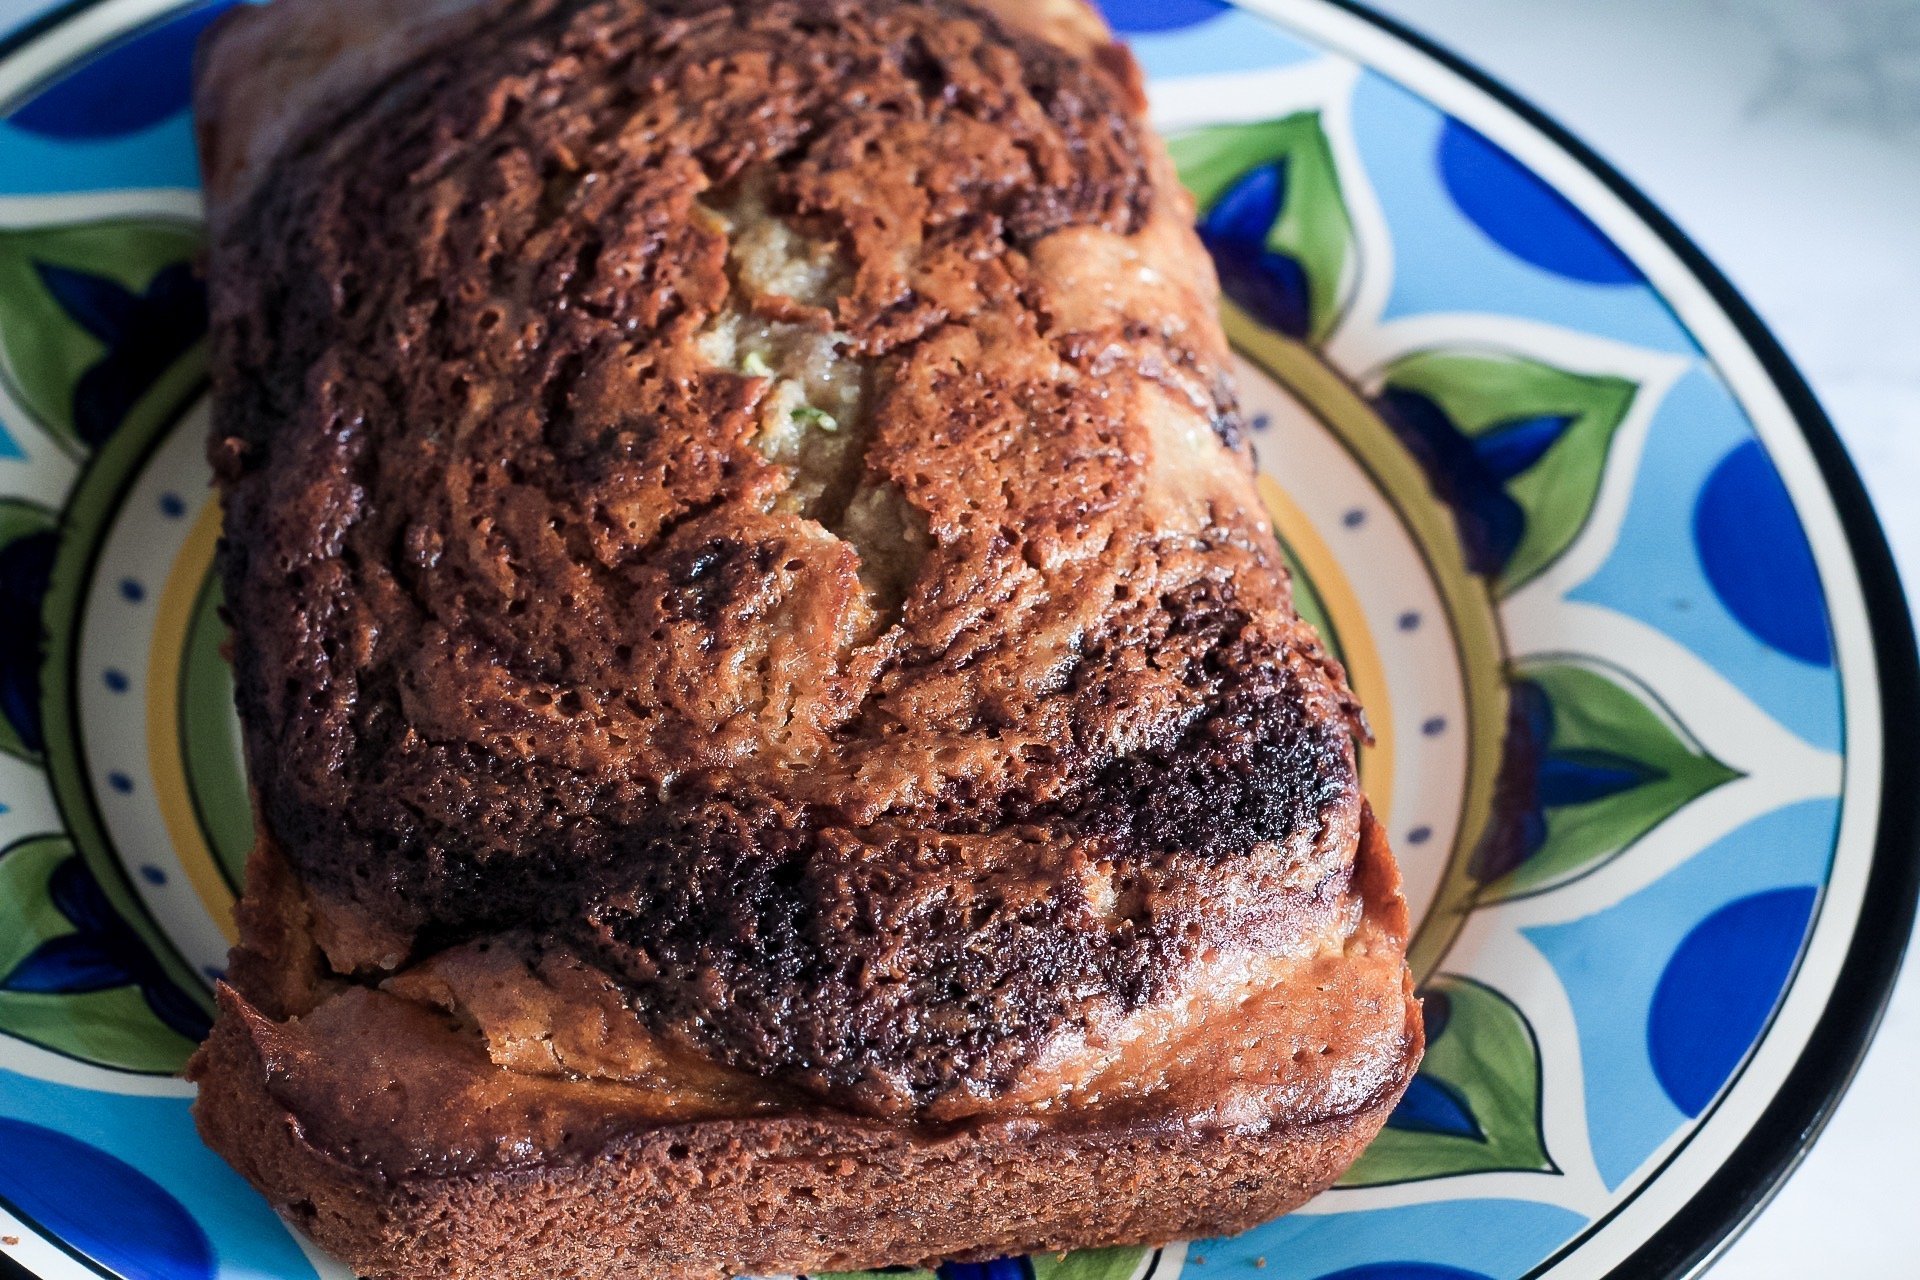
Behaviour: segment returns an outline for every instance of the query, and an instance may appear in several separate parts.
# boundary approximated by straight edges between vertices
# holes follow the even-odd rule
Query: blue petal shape
[[[1517,679],[1510,681],[1508,721],[1493,798],[1493,819],[1470,858],[1469,873],[1481,884],[1491,884],[1528,861],[1545,845],[1547,827],[1540,795],[1540,773],[1554,729],[1553,708],[1544,690],[1534,681]]]
[[[49,900],[77,930],[68,946],[90,948],[98,955],[97,970],[104,974],[109,965],[119,974],[117,981],[86,989],[137,983],[150,1009],[161,1022],[186,1038],[198,1042],[210,1031],[210,1021],[203,1007],[169,978],[142,941],[116,913],[80,857],[73,855],[62,860],[48,879]],[[54,942],[68,943],[67,937]]]
[[[205,287],[187,263],[175,263],[158,270],[143,295],[126,295],[133,301],[106,353],[82,374],[75,387],[73,403],[74,427],[83,440],[97,448],[112,436],[136,402],[175,359],[185,352],[205,331],[207,325]]]
[[[1099,0],[1099,6],[1113,30],[1125,33],[1145,33],[1175,30],[1197,25],[1229,11],[1229,6],[1222,0]]]
[[[48,887],[50,900],[59,912],[82,933],[108,933],[125,928],[81,859],[76,854],[61,860],[50,875]]]
[[[143,998],[158,1020],[185,1039],[197,1043],[205,1039],[211,1030],[211,1020],[201,1005],[158,971],[157,966],[145,976],[140,987]]]
[[[1574,204],[1518,161],[1469,126],[1450,118],[1441,133],[1437,161],[1446,190],[1462,213],[1495,242],[1523,261],[1561,276],[1588,284],[1621,285],[1641,282],[1641,273]]]
[[[30,752],[39,753],[44,747],[39,694],[39,675],[42,658],[41,610],[58,544],[57,531],[48,529],[20,536],[0,548],[0,709],[22,744]]]
[[[1202,237],[1225,243],[1236,243],[1251,247],[1263,247],[1284,205],[1287,187],[1286,160],[1282,159],[1249,171],[1226,188],[1199,222]]]
[[[1669,958],[1655,990],[1647,1022],[1647,1049],[1656,1077],[1673,1104],[1689,1117],[1697,1117],[1713,1099],[1761,1033],[1793,969],[1815,903],[1816,889],[1806,886],[1765,891],[1734,901],[1695,926]]]
[[[1473,438],[1474,451],[1492,474],[1503,481],[1511,480],[1536,464],[1562,437],[1576,419],[1567,415],[1547,415],[1497,424]]]
[[[1303,269],[1292,257],[1265,248],[1249,252],[1240,244],[1208,243],[1225,294],[1267,327],[1295,338],[1305,338],[1310,324],[1310,288]]]
[[[122,339],[131,327],[139,309],[139,298],[113,279],[60,265],[36,262],[34,268],[40,282],[61,308],[91,335],[110,347]]]
[[[135,978],[117,955],[94,935],[77,933],[58,936],[41,943],[0,980],[0,990],[25,993],[56,994],[82,994],[130,984]]]
[[[1462,1137],[1483,1143],[1486,1139],[1484,1132],[1465,1100],[1450,1086],[1423,1072],[1415,1075],[1402,1099],[1386,1121],[1387,1127],[1416,1132]]]
[[[1032,1280],[1032,1267],[1024,1257],[1006,1257],[983,1263],[944,1263],[935,1271],[940,1280]]]
[[[223,0],[182,13],[112,46],[36,94],[7,118],[9,123],[42,136],[61,139],[100,139],[134,133],[185,109],[190,102],[192,54],[199,35],[233,0]]]
[[[1490,1280],[1481,1273],[1444,1265],[1424,1262],[1386,1262],[1366,1264],[1323,1275],[1316,1280]]]
[[[1832,649],[1818,569],[1786,488],[1758,441],[1747,441],[1729,452],[1707,479],[1695,504],[1692,532],[1704,573],[1716,596],[1744,629],[1776,651],[1818,668],[1832,666]]]
[[[1266,326],[1295,337],[1305,337],[1310,323],[1310,289],[1304,270],[1296,260],[1267,246],[1268,237],[1285,204],[1287,185],[1285,158],[1249,171],[1226,189],[1202,218],[1197,231],[1214,260],[1224,293]]]
[[[131,1280],[211,1280],[215,1271],[214,1254],[206,1233],[179,1202],[157,1182],[120,1159],[56,1131],[19,1120],[0,1118],[0,1196],[20,1215],[113,1274]]]
[[[1549,753],[1539,768],[1538,797],[1544,807],[1557,807],[1590,803],[1636,788],[1666,775],[1642,763],[1601,750],[1581,750]]]
[[[1420,462],[1435,492],[1454,511],[1468,567],[1477,574],[1496,578],[1511,559],[1526,530],[1525,512],[1506,491],[1503,482],[1477,450],[1474,442],[1452,422],[1437,402],[1420,392],[1389,385],[1376,403],[1386,421]]]

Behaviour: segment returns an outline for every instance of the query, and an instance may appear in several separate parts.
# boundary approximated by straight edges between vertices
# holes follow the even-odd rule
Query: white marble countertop
[[[1910,592],[1920,588],[1920,217],[1920,4],[1909,0],[1451,0],[1372,0],[1376,7],[1437,40],[1527,97],[1609,160],[1671,215],[1746,296],[1796,360],[1839,429],[1873,496]],[[1713,1280],[1801,1280],[1806,1276],[1891,1277],[1920,1274],[1909,1239],[1920,1175],[1920,1091],[1911,1078],[1920,1043],[1920,962],[1911,952],[1901,985],[1860,1076],[1800,1170],[1712,1270]]]

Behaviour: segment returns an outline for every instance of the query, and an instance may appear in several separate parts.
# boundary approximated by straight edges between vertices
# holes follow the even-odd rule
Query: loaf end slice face
[[[1357,784],[1353,738],[1365,728],[1340,668],[1295,611],[1236,408],[1211,272],[1126,55],[1078,1],[724,0],[280,0],[223,17],[201,51],[196,99],[213,230],[214,463],[225,507],[221,565],[258,838],[217,1028],[193,1064],[202,1133],[293,1221],[368,1277],[596,1277],[836,1270],[1214,1234],[1274,1217],[1329,1184],[1386,1119],[1422,1049],[1397,870]]]

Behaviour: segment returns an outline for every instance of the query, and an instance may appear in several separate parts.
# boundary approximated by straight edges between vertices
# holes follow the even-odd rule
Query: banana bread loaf
[[[212,226],[214,463],[226,510],[220,560],[259,836],[217,1027],[192,1066],[201,1132],[295,1224],[374,1280],[661,1276],[838,1270],[1228,1232],[1282,1213],[1330,1183],[1386,1119],[1421,1053],[1396,868],[1358,788],[1352,735],[1365,729],[1340,669],[1294,610],[1234,401],[1211,275],[1129,59],[1078,0],[283,0],[223,17],[203,45],[196,96]]]

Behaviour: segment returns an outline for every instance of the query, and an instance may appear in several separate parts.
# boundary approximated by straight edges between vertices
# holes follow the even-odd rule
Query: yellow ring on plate
[[[147,739],[150,776],[160,812],[180,865],[213,920],[231,942],[238,939],[233,917],[234,896],[219,869],[194,807],[181,736],[181,704],[185,651],[200,592],[212,568],[220,527],[220,504],[209,500],[194,523],[169,574],[159,598],[147,672]]]

